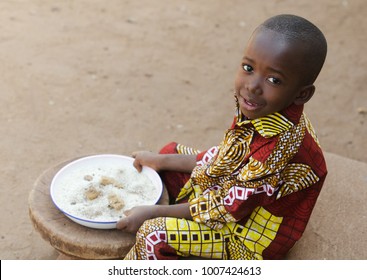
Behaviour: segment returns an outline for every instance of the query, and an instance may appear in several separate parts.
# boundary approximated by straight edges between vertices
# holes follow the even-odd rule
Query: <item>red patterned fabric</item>
[[[170,199],[170,203],[174,203],[179,194],[181,190],[181,189],[190,178],[191,173],[186,173],[170,171],[163,171],[158,175],[160,175],[166,187],[169,194]],[[160,150],[160,154],[177,154],[178,152],[176,148],[178,143],[172,142],[165,146]]]
[[[190,175],[177,172],[162,172],[161,175],[172,200],[182,194],[182,188],[189,179],[196,184],[201,184],[202,193],[193,194],[190,184],[186,184],[187,193],[184,197],[184,201],[190,201],[193,211],[199,211],[194,216],[194,221],[205,223],[213,229],[218,230],[228,222],[234,222],[245,229],[249,227],[250,217],[257,217],[262,214],[253,214],[261,207],[262,211],[281,220],[275,234],[263,249],[256,253],[254,258],[273,259],[283,259],[294,243],[301,238],[310,217],[326,176],[327,172],[325,161],[320,147],[310,124],[302,117],[307,127],[302,135],[303,139],[294,138],[295,143],[300,140],[300,146],[295,150],[295,154],[282,165],[282,169],[278,171],[282,179],[273,185],[271,180],[267,181],[266,176],[259,178],[259,184],[255,185],[256,181],[241,182],[236,186],[226,186],[224,191],[218,192],[215,187],[217,183],[203,183],[217,176],[209,167],[216,159],[218,155],[213,152],[223,149],[226,143],[221,146],[202,152],[197,155],[198,164],[204,167],[194,170],[191,180]],[[238,132],[252,130],[253,134],[249,146],[249,150],[240,165],[233,171],[231,176],[239,170],[244,170],[251,160],[259,164],[268,163],[270,157],[274,156],[274,149],[280,150],[280,154],[285,153],[279,145],[280,138],[284,133],[280,132],[274,136],[267,136],[266,129],[259,128],[269,120],[264,120],[262,124],[246,121],[237,116],[228,132],[234,131]],[[280,113],[292,125],[299,125],[303,110],[303,106],[292,105]],[[306,168],[312,174],[311,179],[292,175],[292,169],[288,173],[287,168],[296,168],[297,172]],[[205,203],[213,205],[210,201],[217,201],[217,209],[206,209],[201,213],[196,206]],[[162,148],[161,153],[177,153],[177,144],[173,142]],[[209,215],[221,217],[218,221],[209,221],[204,219]],[[233,258],[237,258],[237,253],[231,253]],[[305,182],[297,182],[298,178],[305,180]],[[257,231],[250,227],[249,231]],[[244,245],[248,243],[244,237]],[[284,159],[280,156],[279,162]],[[224,194],[221,198],[218,193]],[[246,248],[250,253],[252,249]],[[208,193],[204,190],[212,190]],[[311,182],[306,180],[316,180]],[[212,198],[211,195],[217,196]]]

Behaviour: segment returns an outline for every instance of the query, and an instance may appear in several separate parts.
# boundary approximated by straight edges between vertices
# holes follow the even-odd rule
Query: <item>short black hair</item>
[[[288,14],[283,14],[274,16],[268,19],[259,26],[259,28],[265,28],[276,32],[282,35],[287,41],[301,43],[306,51],[305,55],[308,60],[304,62],[306,67],[308,67],[309,77],[307,77],[307,83],[312,83],[315,81],[321,70],[325,61],[327,52],[327,42],[325,37],[319,28],[305,18],[299,16]]]

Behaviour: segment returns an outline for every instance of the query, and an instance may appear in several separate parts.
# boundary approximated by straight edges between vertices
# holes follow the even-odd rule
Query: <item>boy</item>
[[[144,164],[159,171],[171,197],[176,199],[176,204],[134,207],[126,212],[126,217],[118,221],[117,228],[136,234],[136,243],[125,259],[173,259],[190,256],[218,259],[282,259],[303,233],[327,173],[324,158],[311,124],[303,113],[303,105],[313,96],[315,89],[314,83],[323,65],[327,50],[327,43],[321,31],[309,21],[295,15],[280,15],[268,19],[256,29],[250,38],[235,80],[235,96],[237,113],[231,128],[227,131],[221,144],[202,153],[175,143],[168,144],[159,154],[147,152],[134,153],[134,165],[139,171]]]

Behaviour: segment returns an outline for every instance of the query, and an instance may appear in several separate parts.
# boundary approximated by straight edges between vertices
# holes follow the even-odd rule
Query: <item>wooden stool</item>
[[[127,233],[114,229],[96,229],[85,227],[74,222],[68,218],[56,208],[51,199],[50,192],[50,185],[53,178],[56,173],[73,159],[46,170],[35,182],[29,196],[29,216],[36,230],[41,234],[42,238],[49,242],[61,254],[60,259],[70,258],[73,259],[122,259],[129,251],[135,242],[135,235]],[[158,204],[168,204],[168,191],[164,188],[163,192]]]

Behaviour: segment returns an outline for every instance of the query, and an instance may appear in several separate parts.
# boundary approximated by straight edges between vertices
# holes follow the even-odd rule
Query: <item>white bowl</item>
[[[105,154],[80,158],[64,166],[54,177],[51,183],[50,192],[52,200],[56,207],[69,218],[77,223],[87,227],[99,229],[111,229],[116,228],[116,224],[121,216],[123,211],[137,205],[151,205],[156,204],[162,195],[163,187],[161,179],[156,171],[151,168],[144,166],[140,175],[133,166],[133,158],[121,155]],[[104,176],[108,173],[119,172],[120,179],[124,180],[129,176],[124,176],[122,169],[133,173],[134,176],[143,176],[136,178],[147,180],[151,183],[148,191],[146,184],[138,184],[140,193],[149,194],[142,203],[139,199],[126,201],[128,208],[120,210],[119,217],[115,217],[116,213],[109,218],[101,217],[87,217],[78,211],[74,210],[76,206],[86,208],[93,206],[85,205],[87,203],[93,203],[85,199],[81,189],[86,189],[88,184],[92,184],[82,176],[94,174],[93,175],[97,181],[99,176]],[[114,191],[123,197],[125,189],[114,188]],[[72,191],[78,202],[68,200],[69,196]],[[108,202],[107,205],[102,207],[98,203],[92,207],[102,208],[108,207]],[[124,194],[127,198],[127,193]]]

